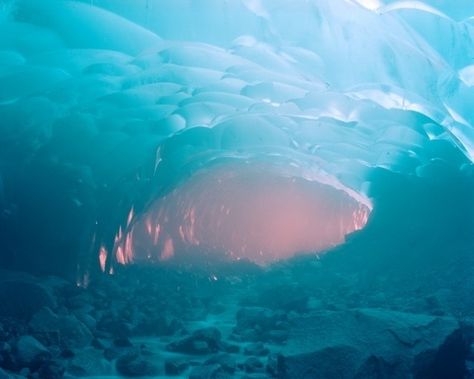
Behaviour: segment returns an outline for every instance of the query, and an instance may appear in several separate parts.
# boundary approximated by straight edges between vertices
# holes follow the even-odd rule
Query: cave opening
[[[368,199],[341,184],[334,178],[319,174],[312,177],[299,176],[301,169],[294,166],[284,167],[266,162],[238,162],[213,164],[194,173],[171,190],[153,200],[145,211],[135,216],[130,212],[127,228],[118,230],[114,246],[115,260],[120,264],[145,261],[157,263],[172,262],[188,263],[192,262],[233,261],[246,260],[263,266],[304,253],[321,253],[343,243],[347,235],[363,228],[367,223],[372,207]],[[105,250],[100,250],[102,270],[105,270]]]

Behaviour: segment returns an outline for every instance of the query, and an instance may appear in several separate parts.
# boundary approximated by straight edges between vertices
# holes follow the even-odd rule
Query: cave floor
[[[34,277],[22,273],[4,271],[0,283],[0,367],[13,378],[102,378],[125,377],[162,378],[329,378],[333,377],[356,378],[412,377],[419,378],[473,378],[474,356],[472,352],[474,311],[465,294],[469,291],[461,268],[446,269],[446,279],[433,267],[412,277],[411,281],[391,271],[387,273],[358,270],[355,262],[306,256],[265,269],[246,262],[198,267],[132,266],[119,268],[114,276],[98,276],[85,288],[56,277]],[[455,287],[457,283],[466,287],[465,293]]]

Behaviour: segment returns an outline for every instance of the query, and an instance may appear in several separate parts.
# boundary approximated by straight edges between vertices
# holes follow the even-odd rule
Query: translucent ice
[[[133,226],[142,224],[144,215],[169,195],[182,216],[187,212],[177,204],[182,197],[170,195],[182,188],[184,198],[210,165],[234,163],[279,161],[274,177],[283,182],[287,171],[294,168],[293,178],[309,180],[317,191],[324,185],[358,195],[356,203],[366,204],[373,170],[382,169],[408,176],[425,175],[432,162],[441,159],[456,170],[471,164],[474,157],[474,116],[473,23],[474,7],[467,1],[310,0],[148,1],[83,0],[0,1],[0,173],[3,185],[2,203],[18,206],[22,213],[48,214],[48,210],[28,206],[42,202],[42,194],[17,192],[16,187],[33,188],[43,172],[57,173],[61,193],[68,195],[61,209],[70,209],[56,219],[57,227],[71,222],[69,241],[76,241],[72,255],[91,248],[93,256],[109,254],[105,266],[135,258],[133,252],[125,260],[124,249]],[[343,241],[345,233],[333,233],[337,228],[331,228],[318,245],[291,243],[291,248],[267,256],[289,256],[289,250],[319,250]],[[225,251],[235,250],[235,246],[206,230],[201,238]],[[341,199],[348,207],[328,212],[345,225],[353,203],[353,195]],[[169,232],[176,244],[177,220]],[[34,245],[34,249],[52,250],[48,243]],[[233,197],[251,205],[251,201],[237,193]],[[309,217],[311,225],[320,225],[320,220]],[[30,232],[35,232],[38,226],[31,222]],[[170,252],[169,243],[160,250]]]
[[[247,259],[261,264],[290,257],[299,252],[320,252],[343,242],[346,235],[364,227],[371,209],[349,193],[327,184],[298,177],[301,173],[295,167],[291,176],[284,175],[278,166],[256,162],[244,164],[229,164],[213,167],[197,174],[185,183],[153,203],[147,212],[140,217],[130,230],[119,249],[135,259],[150,259],[154,261],[165,261],[175,258],[179,260],[201,260],[205,254],[209,257],[226,258],[234,260]]]

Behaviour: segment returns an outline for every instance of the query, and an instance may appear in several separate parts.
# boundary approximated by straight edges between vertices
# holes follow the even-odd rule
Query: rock
[[[67,349],[62,350],[60,354],[61,357],[67,359],[73,358],[75,355],[74,351],[71,350],[71,349],[65,348]]]
[[[249,373],[253,373],[262,372],[264,371],[264,366],[263,364],[258,358],[254,357],[249,357],[242,365],[243,370]]]
[[[243,340],[254,341],[266,341],[280,343],[286,341],[288,324],[286,313],[279,311],[275,312],[265,308],[257,307],[247,307],[239,310],[236,317],[237,319],[237,324],[234,330],[234,334],[240,335]]]
[[[92,297],[88,294],[83,292],[67,299],[67,307],[70,309],[76,309],[76,310],[80,309],[89,310],[91,309],[91,305],[93,301]]]
[[[32,329],[40,331],[46,330],[50,330],[51,327],[47,324],[51,322],[58,322],[58,316],[48,307],[42,307],[39,311],[35,313],[29,324]]]
[[[238,345],[232,344],[222,341],[221,344],[221,350],[222,350],[228,353],[235,354],[239,353],[240,351],[240,346]]]
[[[20,370],[20,375],[23,377],[29,377],[31,372],[30,373],[30,369],[27,367],[25,367]]]
[[[467,370],[466,359],[469,355],[469,344],[463,329],[458,329],[448,337],[438,349],[429,349],[424,351],[416,356],[413,370],[415,378],[465,378]]]
[[[113,341],[114,346],[119,347],[126,348],[131,347],[133,346],[131,342],[128,338],[118,338]]]
[[[59,379],[63,378],[65,370],[64,363],[60,361],[56,360],[50,360],[43,363],[43,364],[38,371],[38,377],[41,379]]]
[[[177,352],[188,354],[194,354],[198,355],[214,353],[222,349],[223,347],[221,340],[221,335],[218,329],[213,327],[197,330],[190,336],[178,341],[173,342],[167,345],[167,350]]]
[[[63,350],[57,345],[47,345],[48,349],[53,357],[61,357]]]
[[[42,307],[39,311],[35,313],[30,322],[29,326],[35,336],[39,339],[46,344],[52,343],[59,344],[59,331],[57,327],[58,320],[58,316],[48,307]]]
[[[268,356],[268,357],[266,365],[266,371],[271,377],[275,377],[282,376],[281,374],[284,374],[285,371],[283,357],[281,354],[272,354]]]
[[[474,378],[474,361],[468,361],[466,365],[467,367],[467,377],[470,378]],[[0,377],[1,379],[1,375]]]
[[[0,355],[4,355],[3,354],[11,351],[11,347],[9,343],[5,342],[0,342]]]
[[[110,347],[111,343],[108,340],[100,338],[94,338],[91,344],[94,347],[97,349],[104,350]]]
[[[306,293],[305,289],[295,284],[291,284],[278,285],[272,285],[269,289],[265,290],[258,295],[258,299],[256,303],[267,308],[282,310],[286,312],[294,311],[299,313],[303,313],[307,311],[309,298]]]
[[[264,329],[272,328],[278,320],[277,314],[269,309],[258,307],[245,307],[247,308],[242,308],[238,311],[236,316],[237,322],[237,327],[240,329],[244,329],[253,328],[257,326]]]
[[[2,323],[0,323],[0,341],[3,341],[7,339],[7,334]]]
[[[148,318],[144,317],[133,330],[133,335],[156,336],[170,336],[175,334],[184,327],[176,318],[169,316],[160,316],[153,318]]]
[[[78,312],[76,312],[75,315],[78,319],[79,320],[91,331],[95,330],[97,325],[97,322],[94,317],[86,313]]]
[[[109,340],[113,338],[114,337],[111,333],[99,330],[96,329],[94,332],[94,336],[103,340]]]
[[[309,311],[320,310],[324,308],[324,304],[321,299],[320,299],[313,297],[309,297],[307,303],[307,310]]]
[[[116,318],[111,318],[107,316],[100,320],[97,326],[97,329],[109,333],[112,337],[117,338],[127,338],[132,335],[131,330],[130,324],[122,320],[114,319]]]
[[[24,367],[30,367],[37,366],[43,361],[48,360],[51,356],[50,352],[46,348],[43,344],[31,336],[23,336],[18,339],[15,348],[16,355],[20,364]]]
[[[266,348],[263,343],[259,342],[247,345],[244,349],[244,354],[247,355],[260,356],[264,356],[269,354],[269,349]]]
[[[156,376],[162,374],[162,369],[158,366],[154,357],[150,356],[145,356],[136,352],[124,354],[117,359],[116,366],[117,370],[121,375],[129,377],[148,376]]]
[[[77,351],[73,358],[69,362],[67,370],[67,374],[71,375],[75,377],[82,376],[87,376],[112,375],[113,369],[112,365],[102,356],[102,352],[92,347],[87,347]]]
[[[105,349],[103,354],[106,359],[110,361],[111,361],[125,354],[130,353],[134,349],[128,346],[119,346],[113,345],[106,349]]]
[[[252,329],[246,329],[234,330],[234,331],[231,336],[231,339],[235,341],[241,342],[246,341],[259,341],[265,338],[262,337],[261,329],[257,327],[258,328]]]
[[[276,377],[283,378],[311,377],[315,379],[336,377],[349,378],[376,378],[385,377],[396,378],[415,377],[420,378],[443,377],[456,378],[460,367],[464,367],[464,363],[468,353],[468,345],[458,322],[452,318],[405,313],[378,309],[353,309],[345,311],[317,311],[293,321],[288,340],[282,348],[282,357],[276,368]],[[453,373],[451,375],[433,376],[435,372]]]
[[[179,359],[170,359],[165,361],[165,374],[169,376],[177,376],[183,373],[187,369],[189,365],[188,364],[185,360]]]
[[[275,330],[271,330],[267,332],[263,338],[267,341],[277,343],[283,343],[287,340],[288,336],[288,331],[284,330],[276,329]]]
[[[218,363],[214,365],[204,365],[195,367],[191,372],[188,379],[230,379],[234,377],[233,375],[225,371]]]
[[[52,339],[56,339],[55,343],[65,347],[79,348],[90,345],[93,337],[89,329],[73,315],[59,316],[53,312],[48,307],[43,308],[34,315],[29,325],[35,336],[43,341],[51,342]]]
[[[203,340],[195,340],[191,341],[191,343],[192,348],[188,351],[191,353],[198,354],[206,354],[212,352],[210,349],[208,342]]]
[[[213,365],[217,364],[220,365],[223,370],[227,372],[232,374],[236,371],[237,367],[237,362],[236,364],[235,358],[228,354],[222,353],[224,354],[218,354],[213,356],[207,360],[205,361],[205,365]]]
[[[0,379],[10,379],[10,375],[5,372],[1,367],[0,369]]]
[[[61,291],[66,287],[70,285],[70,282],[69,282],[63,278],[55,276],[48,276],[39,278],[41,280],[41,284],[46,287],[49,288],[53,289],[55,291]]]
[[[16,319],[29,320],[33,314],[43,307],[48,307],[52,308],[56,306],[56,301],[48,289],[37,283],[24,279],[12,279],[10,280],[0,281],[0,316],[5,317],[11,317]]]
[[[225,305],[221,303],[211,303],[208,308],[208,311],[210,314],[217,315],[224,313],[226,310],[227,309]]]
[[[87,324],[82,322],[74,316],[64,317],[63,320],[59,320],[59,324],[61,327],[60,331],[62,332],[63,336],[66,335],[71,346],[76,347],[80,347],[90,345],[93,337],[90,328],[86,325],[89,324],[92,328],[96,322],[92,319],[86,320]]]

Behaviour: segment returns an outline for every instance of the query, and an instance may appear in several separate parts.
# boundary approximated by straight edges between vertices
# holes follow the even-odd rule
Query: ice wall
[[[368,192],[376,168],[417,177],[431,176],[433,166],[467,173],[474,154],[473,113],[471,105],[474,84],[472,7],[440,1],[409,1],[389,2],[362,0],[307,1],[265,0],[202,1],[126,0],[62,1],[3,0],[0,7],[0,159],[2,222],[5,245],[2,261],[21,265],[36,260],[38,267],[75,270],[76,262],[87,265],[90,250],[95,263],[101,247],[113,255],[119,229],[126,230],[132,206],[136,215],[144,212],[155,198],[164,195],[209,162],[275,156],[287,165],[296,164],[311,176],[330,177],[334,183],[361,194]]]

